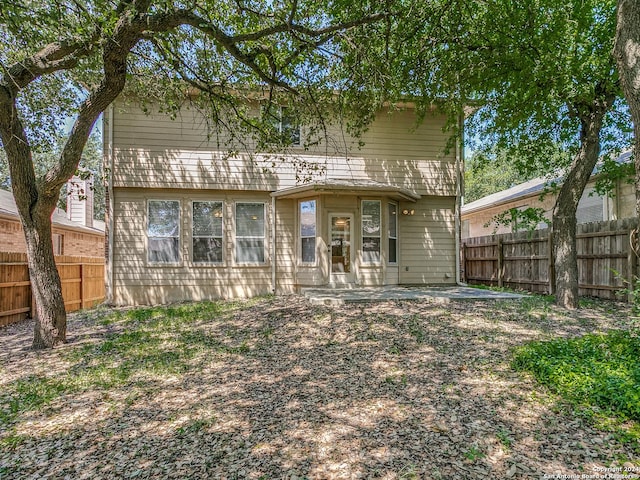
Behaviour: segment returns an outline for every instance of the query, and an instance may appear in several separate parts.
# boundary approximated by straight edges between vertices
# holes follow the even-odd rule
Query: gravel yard
[[[537,297],[514,301],[431,303],[424,301],[398,301],[330,307],[312,306],[301,297],[275,297],[242,302],[131,310],[98,309],[69,316],[69,345],[39,354],[29,350],[32,325],[28,322],[0,330],[0,478],[250,478],[254,479],[399,478],[540,478],[545,474],[595,474],[595,468],[639,461],[637,450],[608,432],[595,429],[526,375],[510,369],[511,349],[529,341],[627,327],[629,312],[622,304],[593,302],[580,311],[566,313]]]

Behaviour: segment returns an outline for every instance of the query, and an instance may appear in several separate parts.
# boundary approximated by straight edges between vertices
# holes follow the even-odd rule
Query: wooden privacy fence
[[[102,302],[105,296],[104,273],[104,259],[99,257],[85,257],[57,256],[55,258],[62,284],[62,291],[65,307],[68,312],[90,307]],[[20,253],[6,253],[0,252],[0,326],[4,326],[24,319],[32,315],[35,310],[32,297],[26,254]]]
[[[552,241],[548,230],[538,230],[531,232],[524,232],[469,238],[463,240],[461,254],[462,260],[463,278],[467,283],[489,285],[527,290],[533,292],[554,294],[555,268],[552,254]],[[625,288],[638,274],[638,258],[631,247],[630,238],[632,231],[637,227],[637,220],[632,218],[619,220],[578,225],[576,238],[580,295],[612,299],[621,299],[620,290]]]

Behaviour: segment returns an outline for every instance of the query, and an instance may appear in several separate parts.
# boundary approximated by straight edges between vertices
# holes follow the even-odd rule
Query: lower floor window
[[[180,201],[148,201],[148,223],[147,227],[148,245],[148,261],[154,263],[177,263],[180,259],[179,245],[180,231],[179,225],[180,217]]]
[[[193,225],[192,231],[193,263],[222,263],[223,259],[223,203],[220,201],[193,201]]]
[[[264,254],[265,247],[264,246],[264,239],[237,239],[236,244],[236,259],[237,263],[264,263],[265,259]]]
[[[265,263],[265,203],[236,203],[236,263]]]
[[[362,200],[362,258],[364,263],[376,263],[380,262],[381,242],[381,202],[376,200]]]
[[[389,225],[388,232],[388,239],[389,243],[388,248],[389,248],[388,259],[388,264],[397,264],[397,205],[389,203],[388,206],[388,218],[389,216],[388,225]]]

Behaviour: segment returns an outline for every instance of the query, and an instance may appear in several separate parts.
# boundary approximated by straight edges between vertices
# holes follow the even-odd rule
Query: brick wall
[[[6,219],[0,219],[0,251],[9,252],[19,252],[24,253],[26,249],[24,237],[20,223],[18,221]]]
[[[62,235],[63,241],[62,254],[66,255],[100,257],[104,257],[104,235],[100,234],[94,234],[76,231],[69,229],[53,226],[52,233]],[[26,248],[23,231],[19,221],[6,219],[0,219],[0,251],[7,252],[15,252],[26,253]]]

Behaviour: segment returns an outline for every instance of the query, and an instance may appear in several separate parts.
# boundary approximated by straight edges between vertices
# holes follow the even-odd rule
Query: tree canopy
[[[629,118],[620,89],[615,63],[611,54],[615,27],[615,0],[579,0],[560,3],[552,0],[536,0],[524,3],[499,0],[465,1],[431,1],[412,17],[414,21],[405,26],[407,35],[418,34],[422,44],[417,63],[407,67],[405,76],[419,92],[458,92],[452,98],[460,106],[469,105],[475,110],[467,121],[469,137],[514,153],[522,165],[542,165],[548,171],[560,170],[564,178],[553,213],[554,247],[557,300],[563,306],[576,308],[578,291],[575,237],[577,203],[601,154],[618,150],[629,145]],[[429,18],[440,18],[439,22],[425,22]]]
[[[248,92],[262,91],[273,102],[295,102],[295,111],[319,119],[316,125],[322,126],[321,109],[353,105],[351,129],[361,129],[372,116],[370,105],[379,100],[374,84],[386,75],[382,64],[374,64],[382,70],[364,82],[359,68],[386,42],[392,3],[301,0],[265,2],[242,0],[211,2],[156,0],[95,0],[89,3],[72,0],[20,0],[0,4],[0,140],[10,171],[11,185],[24,229],[32,287],[37,310],[34,346],[42,349],[66,340],[66,316],[51,244],[50,217],[62,187],[77,168],[89,135],[100,115],[129,84],[132,94],[141,99],[160,99],[164,110],[173,114],[196,88],[200,105],[207,110],[213,122],[226,118],[229,112],[251,131],[264,131],[265,123],[249,121],[241,109]],[[34,154],[54,151],[65,119],[76,119],[63,142],[57,159],[41,176],[35,173]]]
[[[488,195],[507,189],[541,175],[545,175],[546,172],[535,171],[529,165],[526,172],[518,166],[518,159],[513,157],[510,152],[493,148],[486,150],[475,150],[465,161],[465,203],[469,203]]]

